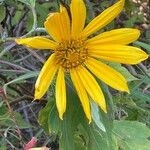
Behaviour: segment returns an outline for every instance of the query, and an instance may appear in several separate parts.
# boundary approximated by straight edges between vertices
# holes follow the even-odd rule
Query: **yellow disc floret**
[[[70,40],[72,41],[67,41],[60,43],[58,47],[56,48],[55,53],[59,64],[67,71],[69,69],[77,67],[77,66],[82,64],[86,59],[88,54],[88,51],[87,50],[85,41],[81,40]]]

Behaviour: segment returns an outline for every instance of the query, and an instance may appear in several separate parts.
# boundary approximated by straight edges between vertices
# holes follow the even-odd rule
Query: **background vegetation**
[[[77,122],[81,121],[82,116],[71,107],[81,105],[73,102],[69,105],[72,112],[69,117],[70,121],[65,120],[61,127],[59,126],[59,122],[55,108],[54,99],[54,87],[52,86],[45,97],[40,101],[33,101],[34,85],[37,75],[43,64],[50,54],[49,52],[45,51],[32,50],[23,46],[19,46],[13,41],[17,37],[26,37],[38,35],[46,35],[46,31],[43,27],[43,23],[50,12],[58,11],[59,7],[59,0],[0,0],[0,150],[13,149],[15,150],[22,149],[23,145],[29,141],[33,136],[38,138],[37,146],[41,146],[45,145],[53,150],[57,150],[59,145],[60,147],[65,145],[67,150],[75,144],[75,150],[85,150],[87,146],[89,150],[118,150],[148,150],[150,146],[150,91],[150,64],[148,59],[146,61],[134,66],[114,64],[109,64],[113,67],[117,69],[126,76],[130,88],[131,94],[121,93],[111,89],[101,83],[106,96],[109,100],[110,112],[106,117],[93,103],[94,113],[93,111],[94,120],[89,129],[86,124],[84,128],[79,126],[75,129]],[[101,31],[110,30],[115,28],[128,27],[133,27],[141,30],[141,36],[139,40],[133,43],[133,45],[140,47],[148,53],[150,53],[150,5],[149,0],[126,0],[125,10],[114,21]],[[114,0],[85,0],[87,8],[87,23],[95,16],[114,3]],[[70,123],[71,117],[74,117],[77,116],[76,122],[71,124]],[[59,141],[59,135],[60,131],[64,137]],[[66,4],[69,4],[70,0],[65,0]],[[114,127],[110,126],[112,121],[114,122]],[[75,92],[73,98],[77,98]],[[110,127],[113,134],[110,134]],[[67,127],[67,131],[62,127]],[[90,132],[87,134],[87,130]]]

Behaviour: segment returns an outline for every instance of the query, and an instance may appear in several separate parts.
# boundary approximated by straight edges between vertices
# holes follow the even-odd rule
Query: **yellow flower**
[[[65,74],[70,74],[73,83],[81,102],[84,111],[90,123],[91,120],[91,116],[89,100],[89,96],[99,105],[104,112],[106,112],[106,105],[104,96],[102,91],[100,87],[95,79],[92,74],[110,86],[118,90],[123,91],[129,92],[126,79],[118,72],[98,59],[119,63],[128,64],[136,64],[148,58],[147,54],[139,48],[131,46],[126,45],[138,39],[140,34],[139,30],[135,29],[127,28],[118,29],[102,33],[92,38],[88,37],[105,26],[109,23],[120,13],[123,8],[124,4],[124,0],[120,0],[115,4],[108,8],[95,18],[85,27],[86,12],[86,8],[83,0],[72,0],[70,5],[71,19],[70,18],[67,11],[65,7],[60,6],[60,12],[51,13],[48,17],[44,24],[46,29],[53,39],[53,40],[46,38],[38,36],[30,38],[16,39],[16,43],[25,45],[29,47],[40,49],[54,49],[53,53],[48,59],[44,65],[39,75],[35,85],[35,99],[39,99],[45,94],[51,83],[55,75],[57,74],[56,83],[56,105],[59,113],[59,117],[63,120],[63,115],[66,110],[66,93]]]

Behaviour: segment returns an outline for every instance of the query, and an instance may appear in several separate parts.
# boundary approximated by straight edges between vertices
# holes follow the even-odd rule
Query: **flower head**
[[[95,18],[85,27],[86,12],[86,8],[83,0],[72,0],[70,5],[71,19],[70,18],[67,11],[65,7],[60,6],[60,12],[51,13],[48,17],[44,24],[45,28],[53,39],[53,40],[39,36],[30,38],[20,39],[16,39],[16,43],[25,45],[29,47],[41,49],[54,49],[53,53],[48,59],[44,65],[39,75],[35,85],[35,99],[39,99],[45,94],[51,83],[55,75],[57,74],[56,83],[56,104],[59,114],[60,118],[63,119],[63,115],[66,110],[66,93],[65,74],[70,74],[71,78],[80,100],[87,118],[91,121],[91,116],[89,100],[89,96],[99,105],[104,112],[106,112],[106,105],[104,96],[102,91],[99,85],[95,79],[92,74],[110,86],[118,90],[123,91],[129,92],[126,79],[118,72],[104,63],[99,59],[113,62],[127,64],[136,64],[148,58],[148,56],[145,52],[138,48],[131,46],[126,45],[134,41],[138,38],[140,34],[139,30],[135,29],[127,28],[117,29],[105,32],[98,35],[92,38],[88,37],[105,26],[109,23],[120,13],[123,8],[124,4],[124,0],[120,0],[116,3],[104,11],[99,15]]]

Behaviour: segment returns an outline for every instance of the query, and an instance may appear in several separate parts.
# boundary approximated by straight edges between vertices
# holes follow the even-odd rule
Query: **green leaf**
[[[104,132],[98,128],[93,124],[93,126],[92,124],[88,130],[89,138],[89,142],[87,148],[87,150],[117,150],[117,146],[116,137],[113,136],[112,133],[105,131],[107,132]]]
[[[16,119],[16,120],[16,124],[14,122],[15,120],[13,122],[13,117],[7,113],[8,114],[4,114],[0,116],[0,126],[2,126],[1,129],[3,129],[4,127],[4,129],[9,127],[10,128],[16,128],[16,125],[17,124],[19,128],[22,129],[29,128],[32,126],[30,124],[25,121],[19,113],[15,112],[13,112]]]
[[[90,150],[117,150],[117,147],[116,140],[112,133],[112,129],[113,125],[112,121],[113,115],[112,117],[113,110],[112,97],[109,91],[107,86],[103,84],[101,84],[102,89],[104,93],[105,97],[107,100],[107,108],[108,112],[107,114],[105,113],[100,109],[99,114],[101,117],[102,124],[104,125],[106,132],[104,132],[93,123],[89,127],[88,126],[86,130],[89,136],[89,139],[87,149]]]
[[[146,102],[144,103],[150,102],[150,98],[149,94],[145,93],[143,92],[145,91],[141,91],[140,88],[140,87],[143,83],[146,84],[150,83],[150,81],[149,77],[142,77],[144,78],[135,82],[133,82],[129,84],[129,88],[131,89],[131,95],[129,95],[133,98],[132,99],[136,100],[140,100],[141,103]]]
[[[23,3],[32,7],[35,7],[35,4],[36,0],[17,0]]]
[[[114,136],[112,134],[112,120],[109,118],[112,117],[109,113],[107,114],[106,114],[99,109],[99,107],[92,106],[93,119],[94,121],[90,124],[89,124],[82,107],[79,99],[76,93],[72,87],[70,80],[68,80],[69,84],[67,92],[67,109],[64,115],[64,117],[63,121],[59,119],[58,114],[55,103],[55,100],[51,98],[44,109],[40,111],[39,118],[39,123],[50,133],[55,133],[59,135],[59,146],[60,150],[75,150],[79,149],[90,150],[116,150],[116,140]],[[107,99],[112,98],[107,96],[106,96]],[[100,129],[106,130],[106,132],[105,132]],[[95,107],[96,109],[95,113],[94,111]],[[95,116],[98,115],[99,117]]]
[[[101,120],[101,117],[99,111],[98,105],[97,105],[93,102],[91,102],[91,111],[93,120],[98,127],[100,129],[105,132],[106,132],[106,130]]]
[[[0,150],[7,150],[6,143],[6,141],[4,137],[2,138],[1,136],[0,141]]]
[[[2,146],[4,145],[1,145],[0,150],[7,150],[6,145]],[[0,142],[1,143],[3,144],[3,142]]]
[[[11,84],[20,82],[25,80],[29,78],[35,77],[39,74],[38,73],[37,71],[32,71],[34,72],[30,71],[29,72],[23,75],[22,75],[19,77],[5,84],[4,83],[3,89],[4,87],[4,92],[6,93],[7,86]]]
[[[134,16],[131,16],[129,20],[124,21],[124,25],[127,27],[133,27],[135,23],[135,21],[136,23],[138,19],[138,15],[135,14]]]
[[[29,17],[27,17],[26,30],[29,32],[32,28],[34,21],[34,20],[32,12],[30,12],[26,15]]]
[[[113,128],[114,133],[118,140],[118,143],[121,149],[122,150],[149,150],[150,144],[150,140],[149,142],[148,138],[150,135],[150,129],[146,127],[146,125],[142,123],[135,121],[127,121],[123,120],[125,121],[114,121],[114,130]]]
[[[49,10],[59,10],[59,6],[56,2],[56,1],[51,2],[53,1],[49,2],[51,3],[41,3],[43,4],[39,3],[41,4],[36,3],[36,10],[38,17],[38,26],[43,27],[43,25],[49,13]]]
[[[18,23],[18,19],[19,21],[22,17],[23,6],[22,8],[21,4],[20,6],[18,6],[20,10],[21,8],[21,11],[16,11],[15,14],[12,19],[12,25],[16,25]]]
[[[6,8],[2,5],[0,5],[0,23],[4,20],[6,13]]]
[[[86,146],[84,142],[83,141],[82,137],[78,135],[77,134],[74,138],[75,142],[75,150],[86,150]]]
[[[130,15],[134,8],[135,7],[134,3],[129,0],[126,0],[125,3],[125,10],[128,16],[129,15]]]
[[[60,127],[60,120],[59,120],[56,108],[54,99],[49,99],[45,107],[39,112],[39,116],[38,119],[40,124],[48,134],[49,133],[55,132],[57,134],[59,133]]]
[[[137,78],[132,75],[131,74],[125,67],[121,66],[121,64],[115,63],[109,63],[111,62],[107,63],[113,68],[119,72],[125,77],[128,82],[134,81],[139,79]]]
[[[17,121],[18,126],[20,129],[31,128],[31,125],[23,119],[20,113],[16,112],[14,112],[15,117],[16,119],[16,123]]]
[[[136,99],[140,99],[142,103],[144,100],[144,102],[148,101],[146,102],[150,102],[150,96],[149,95],[142,92],[138,90],[133,91],[135,92],[131,92],[131,96]]]
[[[52,103],[51,105],[50,101],[48,101],[45,107],[41,110],[40,110],[38,118],[38,121],[39,123],[46,132],[49,133],[48,126],[49,117],[49,113],[52,108]]]
[[[17,0],[2,0],[6,5],[17,8]]]
[[[31,6],[35,7],[36,0],[30,0]]]
[[[72,148],[71,150],[75,150],[75,143],[73,139],[74,139],[74,134],[77,127],[77,125],[78,125],[83,113],[81,106],[79,103],[79,101],[75,93],[71,92],[73,93],[68,92],[67,103],[67,109],[64,115],[64,117],[63,121],[59,119],[57,109],[56,110],[55,100],[50,98],[46,106],[43,110],[40,111],[39,116],[39,121],[40,125],[50,133],[54,133],[59,134],[60,139],[59,142],[60,150],[70,150],[70,148]]]
[[[108,140],[106,134],[99,130],[93,126],[94,127],[89,128],[89,139],[90,137],[89,142],[87,148],[87,150],[108,150],[109,148],[109,146],[107,140]]]
[[[145,34],[146,38],[146,40],[147,38],[149,42],[150,38],[150,30],[147,30]]]
[[[0,106],[0,116],[1,116],[6,113],[8,112],[6,111],[8,111],[6,106],[4,105],[4,101],[0,101],[1,105]]]

